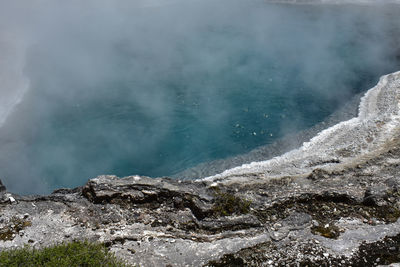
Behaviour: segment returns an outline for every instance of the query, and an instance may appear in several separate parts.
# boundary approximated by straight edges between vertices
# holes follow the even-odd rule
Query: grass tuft
[[[117,259],[113,253],[109,252],[103,244],[97,243],[91,243],[87,241],[75,241],[68,243],[62,243],[52,246],[40,249],[36,249],[26,246],[22,248],[5,250],[0,252],[0,266],[14,267],[21,266],[25,267],[42,266],[50,267],[79,266],[91,267],[92,266],[110,266],[121,267],[130,266],[122,261]]]
[[[236,196],[233,194],[216,190],[215,194],[215,202],[213,207],[213,211],[214,215],[219,216],[229,216],[235,214],[244,214],[249,213],[250,209],[251,201],[246,200]]]

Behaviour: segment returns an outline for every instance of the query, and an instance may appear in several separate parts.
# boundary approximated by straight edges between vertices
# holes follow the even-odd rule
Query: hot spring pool
[[[202,163],[246,153],[257,147],[269,144],[286,135],[306,129],[322,121],[358,93],[373,86],[381,75],[399,69],[400,8],[396,5],[378,6],[334,5],[284,5],[268,4],[261,1],[222,0],[218,1],[180,1],[165,5],[142,6],[124,3],[105,5],[94,2],[83,6],[74,2],[61,5],[51,4],[42,9],[32,7],[32,13],[20,25],[33,41],[26,53],[24,73],[30,82],[30,87],[21,102],[0,129],[0,177],[10,191],[18,193],[48,193],[55,188],[80,186],[89,179],[101,174],[163,176],[170,176]]]

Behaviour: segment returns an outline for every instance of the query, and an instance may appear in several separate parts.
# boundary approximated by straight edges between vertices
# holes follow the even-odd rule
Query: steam
[[[226,89],[234,97],[242,95],[247,77],[256,75],[256,83],[262,85],[289,81],[294,78],[305,82],[301,85],[309,89],[308,95],[338,105],[361,88],[353,88],[360,78],[395,70],[399,66],[393,56],[398,52],[400,22],[396,17],[398,6],[361,7],[351,12],[332,12],[333,9],[347,10],[342,7],[288,7],[277,5],[269,5],[262,1],[219,0],[193,1],[174,0],[64,1],[37,0],[20,2],[0,0],[0,126],[0,177],[11,191],[23,193],[46,193],[57,185],[77,186],[96,175],[132,166],[131,175],[139,171],[135,166],[147,166],[154,175],[158,173],[156,161],[161,163],[167,158],[176,157],[176,163],[169,166],[169,174],[183,170],[185,157],[191,166],[199,163],[198,159],[211,158],[221,154],[218,146],[223,140],[213,140],[212,134],[236,124],[230,118],[238,107],[227,100]],[[174,144],[183,147],[180,151],[166,146],[166,139],[187,131],[187,128],[197,128],[188,139],[215,142],[215,151],[205,151],[188,141]],[[290,124],[284,121],[275,132],[280,134],[311,126],[307,118],[298,113]],[[289,88],[282,104],[296,106],[301,101],[299,91]],[[71,127],[81,129],[89,137],[81,139],[80,133],[70,132],[69,139],[59,137]],[[178,128],[172,118],[179,113],[188,121],[187,127]],[[232,88],[224,88],[224,83],[231,80],[244,83]],[[355,51],[343,49],[341,45],[359,47],[359,55],[349,55]],[[82,165],[82,155],[93,160],[94,164]],[[307,108],[318,112],[318,103],[309,102]],[[114,110],[113,115],[93,112],[102,109]],[[41,169],[36,168],[45,158],[49,165]],[[257,92],[249,92],[248,97],[257,100]],[[49,136],[40,135],[50,128],[54,134]],[[138,123],[136,117],[146,118],[147,123]],[[229,152],[236,153],[242,148],[233,146]],[[289,69],[288,73],[277,73],[280,68]],[[373,78],[360,86],[374,84]],[[71,110],[72,118],[64,114],[65,110]],[[201,128],[202,124],[213,131],[209,132]],[[120,164],[115,166],[116,157],[120,157]],[[271,84],[271,100],[275,93]],[[360,62],[349,59],[359,56]],[[164,155],[159,151],[174,151]]]

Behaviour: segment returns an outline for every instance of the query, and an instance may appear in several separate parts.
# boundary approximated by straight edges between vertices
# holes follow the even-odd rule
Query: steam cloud
[[[0,0],[0,126],[0,177],[11,191],[23,193],[42,193],[54,189],[55,185],[74,186],[80,185],[93,176],[109,171],[116,156],[121,157],[121,166],[137,163],[150,166],[163,158],[153,158],[175,125],[171,120],[181,103],[191,103],[193,110],[188,113],[188,120],[214,126],[216,133],[236,108],[229,103],[221,90],[232,90],[232,95],[245,88],[227,89],[221,83],[233,78],[242,81],[250,75],[259,75],[258,82],[262,85],[271,81],[270,72],[283,66],[290,72],[276,75],[272,79],[288,80],[298,76],[315,97],[340,102],[352,95],[357,88],[352,88],[361,76],[365,77],[395,70],[399,66],[394,56],[399,54],[400,23],[397,17],[400,9],[396,6],[359,7],[349,6],[314,6],[294,7],[266,4],[262,1],[208,1],[159,0],[115,1],[87,0],[56,1],[52,0],[12,1]],[[46,140],[41,140],[37,133],[56,126],[58,134],[68,130],[69,126],[82,123],[79,119],[51,121],[55,112],[60,119],[64,110],[71,110],[76,119],[82,113],[87,120],[80,128],[88,133],[89,139],[81,140],[78,133],[70,132],[70,139],[60,139],[56,136],[46,136]],[[290,124],[282,123],[279,132],[288,132],[304,127],[308,120],[300,115]],[[148,124],[137,124],[133,118],[128,128],[124,114],[133,111],[128,109],[134,109],[138,116],[147,118]],[[105,121],[93,110],[113,107],[116,113],[109,115],[109,126],[99,125]],[[189,143],[183,143],[190,147],[178,152],[195,154],[210,153],[211,159],[218,151],[205,152]],[[84,166],[77,155],[85,152],[97,164]],[[49,167],[44,171],[37,168],[37,161],[47,158]],[[211,138],[200,127],[193,139]],[[27,149],[39,143],[49,143],[47,149]],[[170,165],[170,172],[182,170],[182,164]],[[342,47],[359,47],[359,55],[347,54],[354,51]],[[287,95],[297,100],[298,91],[287,90]],[[96,153],[82,148],[100,147]],[[375,80],[369,80],[359,86],[371,85]],[[131,156],[131,160],[126,162],[121,155]],[[244,52],[251,51],[252,55],[240,56]],[[360,56],[360,61],[348,59]],[[43,177],[53,177],[44,182]],[[136,156],[129,155],[133,149]]]

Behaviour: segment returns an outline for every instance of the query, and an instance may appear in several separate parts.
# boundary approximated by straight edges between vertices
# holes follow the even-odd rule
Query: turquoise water
[[[79,17],[65,17],[67,23],[48,33],[30,50],[27,59],[26,75],[31,79],[31,88],[21,104],[0,131],[0,176],[11,191],[22,193],[45,193],[56,188],[80,186],[89,179],[101,174],[124,176],[136,174],[156,177],[172,175],[201,163],[245,153],[259,146],[269,144],[289,133],[306,129],[323,120],[354,95],[373,86],[381,75],[398,69],[399,50],[397,46],[400,26],[396,16],[400,10],[395,6],[377,8],[350,6],[307,6],[269,5],[261,2],[235,1],[208,1],[147,9],[132,10],[115,17],[96,10],[91,13],[92,22],[82,25]]]

